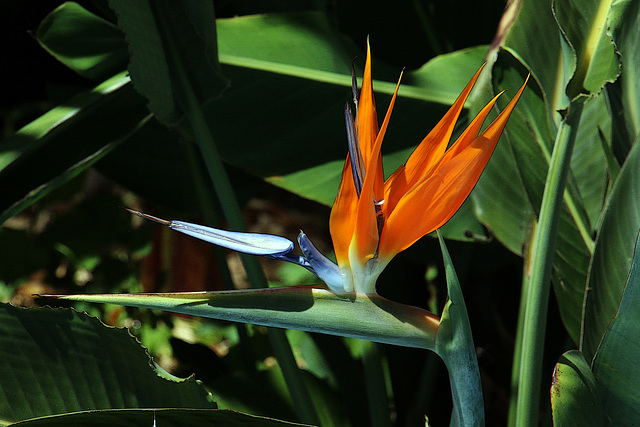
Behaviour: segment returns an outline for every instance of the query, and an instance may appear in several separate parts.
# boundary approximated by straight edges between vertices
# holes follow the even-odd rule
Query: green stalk
[[[571,111],[559,127],[551,158],[540,211],[540,217],[534,236],[531,261],[531,275],[527,292],[523,297],[526,301],[523,327],[522,331],[520,360],[514,362],[520,364],[516,411],[516,426],[538,426],[538,420],[541,389],[542,363],[550,286],[552,264],[554,259],[558,220],[569,170],[570,160],[583,107],[582,103],[571,104]],[[551,372],[547,377],[551,378]]]
[[[198,100],[186,72],[178,61],[175,65],[180,88],[185,100],[184,110],[198,146],[225,216],[231,229],[238,231],[245,231],[246,227],[239,204],[214,141]],[[312,399],[297,365],[293,353],[283,330],[268,329],[268,334],[278,363],[281,368],[295,407],[302,422],[317,425],[319,421]],[[241,258],[251,284],[255,288],[266,288],[268,284],[261,267],[255,258],[245,255]],[[175,58],[181,57],[170,37],[167,44]]]
[[[189,141],[185,141],[185,147],[196,193],[206,223],[213,224],[217,226],[219,219],[215,209],[215,201],[206,185],[206,173],[200,160],[196,145]],[[239,347],[243,364],[247,372],[251,372],[256,371],[255,354],[248,331],[248,325],[241,323],[235,323],[235,327],[239,337]],[[228,267],[224,250],[218,246],[214,246],[214,252],[217,264],[220,269],[220,274],[224,289],[229,290],[234,289],[232,278]]]
[[[515,343],[514,346],[514,353],[510,385],[510,390],[518,390],[519,380],[522,358],[522,345],[524,322],[527,302],[526,297],[529,291],[530,282],[529,277],[529,268],[531,264],[531,251],[526,251],[523,271],[522,284],[520,303],[518,314],[518,319]],[[510,427],[516,427],[517,402],[518,394],[513,392],[510,396],[509,405],[507,425]],[[534,232],[535,235],[535,227]]]
[[[366,386],[371,424],[372,427],[384,427],[391,426],[388,397],[384,372],[385,366],[378,344],[370,341],[362,341],[362,358],[365,375]]]

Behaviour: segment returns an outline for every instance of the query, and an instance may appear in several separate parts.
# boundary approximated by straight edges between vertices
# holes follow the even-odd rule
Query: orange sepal
[[[363,264],[374,256],[377,251],[379,234],[377,218],[374,200],[374,184],[381,179],[378,167],[382,142],[384,138],[395,102],[400,84],[402,73],[391,100],[381,128],[372,147],[372,154],[366,167],[367,171],[358,203],[358,207],[356,223],[355,240],[358,258]]]
[[[466,101],[484,66],[483,64],[472,78],[447,112],[438,123],[421,142],[411,155],[404,166],[395,171],[385,183],[384,198],[387,204],[386,209],[393,210],[396,205],[403,195],[421,179],[431,171],[444,155],[457,121]]]
[[[338,264],[341,266],[349,265],[349,247],[351,243],[355,227],[358,197],[355,188],[351,166],[351,161],[348,153],[343,170],[341,182],[338,193],[333,205],[330,216],[330,232]]]
[[[448,151],[428,176],[402,196],[393,210],[389,213],[380,239],[379,256],[387,260],[391,259],[396,254],[410,246],[423,236],[444,225],[457,211],[475,186],[491,156],[507,121],[522,93],[527,83],[527,80],[506,107],[490,125],[478,136],[461,148],[453,150],[450,156]],[[486,115],[484,108],[480,115]],[[472,124],[474,128],[481,125]],[[470,130],[470,135],[476,130]]]
[[[389,259],[410,246],[423,236],[437,229],[446,223],[460,207],[475,185],[491,155],[497,141],[490,141],[483,137],[479,137],[457,156],[441,166],[435,173],[431,175],[414,188],[401,199],[388,217],[381,237],[379,256],[385,259]]]
[[[357,116],[355,120],[359,143],[364,165],[368,165],[370,159],[373,154],[373,148],[378,132],[377,112],[372,85],[371,63],[370,48],[367,42],[367,55],[361,87],[358,100],[357,112]]]
[[[462,133],[446,152],[440,161],[440,164],[444,164],[450,159],[457,155],[472,143],[478,136],[485,120],[498,99],[502,95],[503,91],[497,95],[483,108]]]
[[[421,175],[433,168],[443,156],[451,138],[454,128],[466,101],[484,66],[484,63],[470,81],[447,112],[439,122],[423,140],[410,156],[405,164],[406,174],[409,182],[416,182],[415,175]]]

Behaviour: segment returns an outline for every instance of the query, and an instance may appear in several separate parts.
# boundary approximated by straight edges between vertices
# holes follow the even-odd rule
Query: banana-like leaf
[[[597,387],[596,380],[589,365],[580,351],[576,350],[571,350],[562,355],[555,367],[550,394],[554,425],[561,426],[591,426],[595,427],[604,425],[604,414]]]
[[[606,82],[614,82],[620,73],[620,62],[609,32],[608,17],[612,2],[608,0],[593,1],[587,0],[557,1],[552,2],[554,16],[562,32],[563,38],[570,46],[572,58],[565,58],[565,67],[571,71],[572,75],[567,85],[566,92],[571,99],[580,94],[596,94],[600,92]]]
[[[640,145],[636,143],[629,154],[614,185],[603,216],[590,269],[583,316],[582,349],[588,361],[593,357],[605,330],[617,312],[625,281],[629,273],[632,263],[633,249],[636,236],[640,228]]]
[[[99,303],[106,303],[154,309],[230,321],[315,332],[364,339],[376,342],[434,350],[439,321],[435,315],[423,309],[394,302],[376,295],[339,295],[322,288],[307,286],[249,290],[181,293],[131,294],[113,294],[46,296],[59,299]]]
[[[81,76],[98,81],[101,81],[125,69],[128,61],[127,47],[121,30],[115,25],[85,9],[75,2],[65,2],[54,10],[42,21],[35,34],[37,40],[43,48]],[[79,43],[68,43],[75,38]]]
[[[613,85],[606,88],[610,101],[611,115],[615,125],[611,142],[613,151],[619,162],[623,162],[640,132],[640,101],[637,90],[637,83],[640,79],[640,69],[638,61],[634,60],[640,48],[640,3],[633,1],[617,1],[612,4],[610,16],[610,29],[618,52],[623,58],[623,72],[620,79]]]
[[[617,313],[607,328],[594,359],[592,368],[597,381],[605,413],[610,425],[615,426],[624,426],[637,425],[640,421],[640,367],[638,360],[640,353],[640,312],[638,308],[640,304],[640,239],[637,239],[631,269]]]
[[[125,330],[105,326],[99,319],[68,309],[23,309],[0,303],[0,413],[0,420],[6,423],[72,412],[107,409],[146,408],[187,408],[212,409],[216,407],[207,391],[193,378],[181,379],[169,374],[155,364],[136,340]]]
[[[128,43],[131,58],[128,69],[133,83],[137,90],[149,100],[149,108],[158,120],[169,125],[175,124],[182,118],[188,101],[179,81],[180,70],[186,70],[188,80],[194,88],[195,95],[202,104],[217,96],[229,85],[219,69],[215,14],[211,2],[188,1],[178,2],[161,0],[132,2],[116,0],[112,0],[110,4],[117,14],[119,27],[123,29]]]

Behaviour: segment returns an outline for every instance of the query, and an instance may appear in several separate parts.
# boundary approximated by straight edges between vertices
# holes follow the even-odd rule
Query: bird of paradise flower
[[[381,126],[378,123],[372,85],[370,51],[369,46],[360,93],[353,76],[354,110],[347,103],[345,113],[349,149],[338,193],[331,212],[330,227],[337,263],[333,262],[317,250],[305,233],[300,233],[298,240],[302,255],[293,255],[294,243],[285,238],[271,235],[227,231],[181,221],[169,221],[131,210],[134,214],[203,240],[237,251],[292,262],[311,271],[327,285],[328,289],[304,286],[246,290],[140,294],[106,294],[47,296],[51,298],[149,308],[260,325],[325,333],[377,342],[433,350],[443,359],[449,373],[453,401],[455,425],[484,425],[484,414],[481,381],[470,327],[463,299],[448,252],[441,238],[449,299],[439,317],[424,309],[388,300],[377,294],[375,286],[377,278],[394,256],[447,222],[460,207],[473,189],[489,160],[501,134],[526,85],[526,81],[497,118],[482,131],[482,126],[499,95],[488,103],[454,142],[450,144],[454,126],[481,71],[476,73],[447,113],[411,154],[406,163],[385,180],[382,171],[381,147],[398,91],[397,86]]]
[[[478,70],[442,119],[422,141],[404,164],[385,180],[383,176],[381,147],[396,99],[399,81],[381,126],[379,126],[372,84],[370,49],[367,45],[367,55],[361,89],[358,95],[355,73],[353,79],[355,118],[350,104],[345,105],[348,150],[338,194],[331,212],[330,227],[337,263],[333,262],[317,250],[305,233],[301,232],[297,239],[303,256],[293,255],[294,243],[283,237],[263,234],[232,232],[181,221],[169,221],[131,210],[136,215],[158,222],[175,230],[232,250],[292,262],[306,268],[318,277],[335,293],[376,294],[375,283],[382,271],[395,255],[443,225],[455,214],[475,186],[489,160],[507,122],[526,85],[526,81],[496,119],[481,132],[482,125],[501,93],[497,95],[485,106],[456,140],[449,144],[456,123],[467,99],[482,70]]]

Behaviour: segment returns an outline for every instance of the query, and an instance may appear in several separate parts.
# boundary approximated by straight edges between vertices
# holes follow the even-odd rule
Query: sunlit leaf
[[[170,375],[154,364],[136,340],[126,330],[107,327],[97,319],[68,309],[23,309],[4,304],[0,306],[0,392],[4,397],[0,401],[0,418],[9,421],[17,421],[50,415],[89,410],[151,407],[164,408],[216,408],[207,391],[192,378],[184,380]]]
[[[552,5],[554,13],[563,34],[575,55],[574,73],[567,87],[567,94],[572,98],[581,93],[590,94],[598,94],[606,82],[614,82],[620,73],[620,63],[610,36],[608,32],[607,18],[611,4],[611,0],[590,1],[574,0],[572,1],[554,1]]]
[[[602,426],[604,422],[604,414],[597,387],[596,380],[589,365],[580,351],[572,350],[563,354],[555,366],[551,390],[551,402],[554,426]]]
[[[74,2],[65,2],[53,11],[42,21],[35,34],[37,40],[49,53],[82,76],[99,81],[103,80],[125,69],[128,61],[127,47],[122,32],[113,24],[93,14]]]

